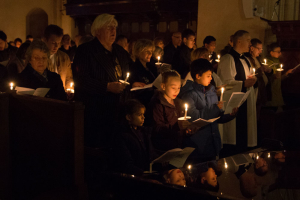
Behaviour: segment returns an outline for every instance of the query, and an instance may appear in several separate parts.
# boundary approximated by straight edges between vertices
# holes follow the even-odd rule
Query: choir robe
[[[237,140],[244,139],[245,136],[247,140],[245,145],[248,145],[248,147],[253,147],[257,145],[257,131],[256,108],[256,99],[255,92],[253,86],[249,88],[244,88],[244,82],[248,76],[252,74],[251,67],[249,60],[245,57],[237,52],[235,50],[231,49],[230,53],[223,56],[220,61],[218,68],[218,75],[221,79],[224,84],[236,85],[237,84],[242,84],[241,92],[251,91],[248,97],[246,102],[240,107],[237,116],[237,118],[231,121],[224,125],[223,132],[223,143],[227,144],[236,145],[240,145]],[[224,101],[228,102],[229,99],[225,99],[225,94],[224,96]],[[243,133],[242,128],[247,134]]]

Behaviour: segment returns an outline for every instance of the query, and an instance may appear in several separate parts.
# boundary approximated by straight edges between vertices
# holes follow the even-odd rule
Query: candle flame
[[[283,64],[280,65],[281,69],[283,68]]]
[[[157,57],[158,61],[160,60],[160,56]]]
[[[228,166],[227,162],[225,162],[225,163],[225,167],[227,170]]]
[[[268,158],[270,158],[270,153],[268,153]]]
[[[188,104],[185,104],[185,109],[187,112],[188,106]]]
[[[127,75],[127,79],[129,77],[130,73],[128,71]]]
[[[188,169],[190,170],[192,166],[190,165],[188,165]]]
[[[259,156],[257,155],[256,159],[259,159]]]
[[[223,86],[221,89],[222,94],[223,93],[224,93],[225,88]]]
[[[70,87],[73,87],[74,83],[72,81],[70,84]]]
[[[218,55],[218,59],[220,59],[220,55]]]
[[[267,62],[265,58],[264,60],[264,64],[267,64]]]
[[[255,74],[255,68],[253,68],[253,74]]]
[[[13,87],[14,85],[14,83],[12,81],[10,84],[10,87]]]

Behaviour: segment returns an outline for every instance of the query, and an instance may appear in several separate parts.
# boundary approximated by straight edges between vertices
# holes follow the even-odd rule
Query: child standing
[[[113,163],[115,170],[120,172],[137,175],[138,176],[143,174],[143,172],[149,170],[150,162],[154,156],[150,139],[151,134],[149,129],[143,127],[144,121],[145,106],[136,100],[128,100],[125,104],[123,108],[124,110],[122,116],[122,124],[119,133],[115,138],[115,146],[113,149],[114,159],[114,163]]]
[[[179,93],[181,85],[181,78],[179,74],[175,70],[171,70],[163,73],[162,74],[161,92],[159,89],[151,100],[147,116],[149,116],[151,126],[155,128],[154,129],[152,139],[154,147],[159,150],[165,151],[176,148],[181,147],[183,137],[185,133],[191,133],[191,130],[187,129],[189,122],[185,120],[179,121],[178,120],[179,117],[183,116],[184,112],[183,111],[184,105],[180,99],[176,98]]]
[[[206,120],[218,117],[220,116],[220,119],[200,129],[193,135],[185,139],[184,146],[192,147],[196,148],[192,155],[194,155],[196,160],[202,162],[215,159],[219,152],[221,148],[221,139],[217,123],[225,123],[233,119],[237,111],[237,108],[233,109],[231,114],[224,115],[223,109],[223,102],[218,102],[218,98],[215,91],[215,87],[210,84],[212,79],[213,68],[210,62],[206,59],[199,59],[192,62],[191,67],[191,75],[195,82],[192,85],[192,89],[184,94],[182,98],[189,106],[188,112],[188,116],[191,116],[191,122],[199,118],[206,119]]]

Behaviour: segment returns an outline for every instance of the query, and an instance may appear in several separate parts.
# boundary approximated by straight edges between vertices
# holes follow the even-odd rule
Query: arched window
[[[48,26],[48,16],[46,12],[43,9],[39,8],[35,8],[28,13],[26,17],[26,35],[31,35],[35,38],[40,38],[43,36],[45,28]]]

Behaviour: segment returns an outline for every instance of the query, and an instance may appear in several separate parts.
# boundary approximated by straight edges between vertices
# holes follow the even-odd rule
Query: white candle
[[[217,55],[218,59],[219,61],[220,59],[220,55]]]
[[[224,163],[226,170],[228,167],[228,165],[226,161],[225,160],[225,165]]]
[[[185,113],[184,118],[185,120],[187,116],[188,104],[185,104]]]
[[[72,81],[70,84],[71,89],[73,87],[74,83]]]
[[[280,65],[281,69],[283,68],[283,64]]]
[[[125,81],[126,83],[129,77],[130,73],[127,73],[127,75]]]
[[[264,59],[264,65],[267,65],[267,61],[268,60]]]
[[[10,84],[10,90],[13,90],[14,83],[12,81]]]
[[[223,96],[225,88],[223,86],[221,89],[221,94],[220,101],[223,101]]]
[[[157,57],[158,63],[160,62],[160,56]]]
[[[268,158],[270,158],[270,153],[268,153]]]
[[[255,75],[255,68],[253,68],[253,75]]]

